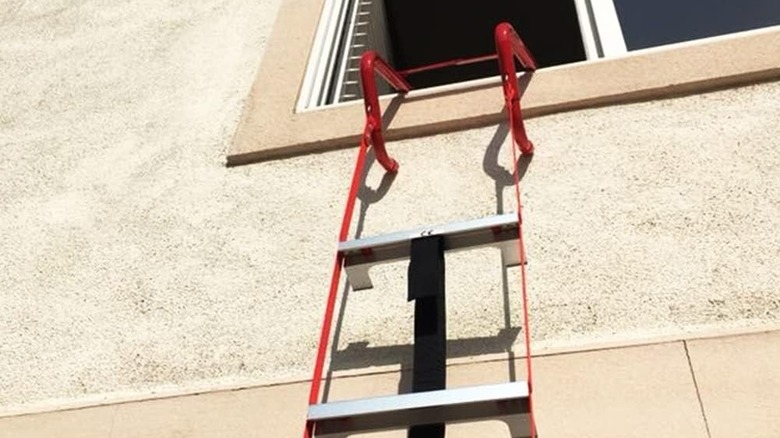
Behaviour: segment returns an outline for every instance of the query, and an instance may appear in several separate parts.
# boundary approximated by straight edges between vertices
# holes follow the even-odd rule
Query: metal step
[[[373,287],[368,271],[371,266],[408,259],[410,252],[411,240],[420,237],[439,235],[444,237],[445,251],[457,251],[487,246],[496,246],[502,251],[503,261],[506,266],[517,266],[520,262],[517,241],[519,235],[517,212],[467,221],[426,227],[349,241],[341,242],[337,250],[344,255],[344,267],[350,284],[354,290],[369,289]]]
[[[436,423],[458,423],[491,420],[498,420],[507,423],[511,438],[529,438],[529,389],[526,381],[468,387],[445,390],[424,392],[346,401],[341,401],[309,406],[308,420],[315,423],[315,438],[343,437],[350,434],[407,428],[416,425]]]

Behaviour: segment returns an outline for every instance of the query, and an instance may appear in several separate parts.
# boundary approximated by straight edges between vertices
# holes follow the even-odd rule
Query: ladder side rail
[[[367,51],[361,57],[360,70],[361,84],[366,116],[366,123],[364,131],[364,138],[368,137],[375,152],[377,160],[388,172],[395,173],[398,169],[398,163],[387,154],[382,131],[382,120],[376,80],[377,74],[394,88],[402,93],[410,91],[412,87],[401,74],[394,69],[374,51]]]
[[[309,396],[309,405],[317,404],[320,397],[320,387],[323,375],[325,361],[329,344],[333,318],[343,265],[344,255],[337,249],[335,258],[319,341]],[[367,136],[364,134],[360,146],[353,173],[339,235],[339,243],[347,239],[356,201],[364,170],[369,143]],[[303,438],[313,438],[315,423],[307,420],[303,434]]]
[[[395,88],[404,93],[410,91],[411,85],[375,52],[371,51],[363,54],[361,58],[360,72],[366,113],[366,122],[353,174],[339,236],[339,244],[347,239],[364,167],[369,146],[374,148],[377,161],[389,172],[396,172],[399,164],[387,154],[381,131],[382,125],[376,80],[377,74]],[[309,405],[317,404],[320,397],[320,390],[331,332],[332,324],[344,258],[343,254],[337,250],[331,280],[317,352],[309,396]],[[315,423],[307,420],[303,434],[303,438],[314,438]]]
[[[495,30],[495,42],[498,55],[499,69],[501,77],[508,115],[513,138],[525,155],[533,153],[533,143],[528,139],[524,125],[520,105],[520,96],[514,59],[519,61],[524,70],[534,72],[537,68],[537,64],[532,55],[510,23],[499,23]]]

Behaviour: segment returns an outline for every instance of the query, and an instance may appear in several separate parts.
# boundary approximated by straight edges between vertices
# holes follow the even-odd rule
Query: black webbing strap
[[[412,392],[420,392],[446,389],[446,340],[444,242],[442,236],[431,236],[412,240],[408,276],[408,301],[415,300],[414,333],[414,347]],[[445,424],[431,424],[409,427],[408,438],[444,438]]]

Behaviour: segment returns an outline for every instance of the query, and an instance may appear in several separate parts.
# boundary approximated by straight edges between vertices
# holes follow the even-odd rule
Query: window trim
[[[533,74],[533,78],[522,77],[524,117],[529,118],[564,111],[679,95],[776,79],[780,76],[780,25],[741,33],[631,52],[621,57],[600,59],[542,69]],[[296,112],[298,98],[325,0],[283,0],[256,78],[248,97],[227,156],[227,165],[237,165],[296,155],[357,146],[363,126],[363,102],[355,101],[309,111]],[[500,82],[498,77],[411,92],[406,97],[386,96],[380,99],[386,114],[386,141],[446,133],[498,124],[502,119],[503,100]]]
[[[600,40],[604,58],[611,58],[623,56],[628,52],[622,29],[615,5],[613,0],[588,0],[591,2],[593,14]]]
[[[578,18],[586,59],[591,60],[600,58],[600,49],[597,36],[595,20],[591,20],[591,0],[574,0],[576,11]]]
[[[346,16],[349,11],[350,0],[324,0],[322,7],[322,18],[319,22],[307,64],[307,68],[296,105],[296,110],[301,111],[310,107],[321,105],[323,97],[321,91],[325,86],[323,82],[328,81],[331,75],[325,72],[336,67],[334,58],[339,48],[339,41],[334,37],[343,31],[343,27],[347,24]]]

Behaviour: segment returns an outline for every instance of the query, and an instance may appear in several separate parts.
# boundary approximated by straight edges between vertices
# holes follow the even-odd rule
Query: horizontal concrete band
[[[637,437],[684,436],[692,438],[742,436],[776,436],[780,431],[780,400],[775,395],[780,388],[780,374],[774,365],[780,358],[780,331],[748,335],[720,337],[541,357],[535,363],[535,412],[540,435],[560,437],[591,436],[628,436]],[[0,419],[0,438],[23,436],[33,438],[54,437],[187,436],[192,438],[266,436],[271,429],[280,438],[300,435],[306,409],[307,383],[301,382],[286,385],[145,401]],[[395,392],[403,388],[403,377],[396,372],[340,379],[330,386],[329,400],[340,400]],[[453,366],[449,372],[452,387],[478,383],[486,384],[508,380],[513,371],[523,369],[522,361],[504,361]],[[485,423],[452,428],[447,436],[471,436],[475,433],[502,433],[503,424]]]
[[[43,415],[48,413],[87,409],[132,403],[142,403],[154,401],[237,391],[256,390],[303,384],[308,385],[309,379],[293,379],[259,384],[247,381],[242,385],[219,385],[206,382],[196,387],[190,387],[185,389],[173,387],[149,393],[133,393],[102,394],[95,398],[89,399],[81,398],[77,401],[69,402],[65,401],[47,402],[38,404],[0,410],[0,419],[17,417]],[[549,348],[533,350],[533,358],[539,358],[641,347],[679,342],[705,341],[713,339],[741,339],[747,336],[759,336],[765,334],[780,334],[780,325],[773,324],[757,327],[734,329],[735,328],[709,330],[698,333],[648,337],[640,339],[632,339],[604,342],[590,342],[586,344],[573,345],[567,348]],[[384,375],[394,375],[402,371],[398,366],[380,366],[367,370],[356,370],[334,371],[331,379],[336,380]],[[475,366],[507,362],[506,353],[476,357],[448,359],[448,368],[463,366]]]

